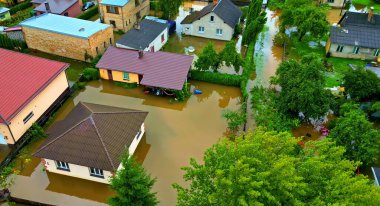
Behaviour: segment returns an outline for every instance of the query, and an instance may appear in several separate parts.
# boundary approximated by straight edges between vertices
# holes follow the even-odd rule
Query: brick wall
[[[106,46],[109,46],[110,38],[112,39],[112,43],[114,42],[112,28],[110,27],[93,35],[88,39],[81,38],[47,31],[28,27],[23,27],[23,32],[25,40],[29,48],[57,55],[79,60],[84,60],[85,55],[86,51],[90,56],[95,57],[96,55],[96,47],[98,47],[99,53],[103,53],[105,49],[103,44],[106,42]]]

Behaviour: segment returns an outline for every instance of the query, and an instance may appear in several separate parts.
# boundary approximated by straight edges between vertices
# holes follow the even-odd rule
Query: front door
[[[108,78],[109,80],[113,80],[112,71],[113,70],[107,70],[108,72]]]

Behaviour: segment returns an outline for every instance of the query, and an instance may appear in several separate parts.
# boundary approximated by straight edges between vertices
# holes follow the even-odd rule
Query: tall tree
[[[148,175],[145,172],[144,168],[131,157],[131,159],[127,153],[122,159],[122,167],[111,180],[111,187],[117,194],[116,196],[109,199],[109,205],[116,206],[124,205],[137,206],[153,206],[158,204],[156,193],[150,192],[155,182],[155,179],[153,179]]]
[[[366,98],[371,98],[375,96],[380,93],[380,80],[375,73],[369,70],[367,70],[363,68],[358,68],[356,69],[349,69],[345,74],[343,79],[344,81],[344,88],[345,86],[347,92],[353,99],[360,100]]]
[[[243,37],[242,42],[243,44],[248,45],[253,41],[255,41],[258,35],[262,30],[267,20],[266,16],[266,12],[263,12],[249,24],[248,23],[243,33]]]
[[[277,83],[281,86],[281,90],[278,102],[279,104],[279,108],[285,113],[295,116],[302,112],[306,121],[310,118],[316,118],[323,117],[328,111],[330,109],[331,95],[328,91],[324,89],[325,85],[325,79],[323,73],[324,66],[320,58],[315,55],[305,55],[300,62],[293,60],[289,60],[281,63],[276,73],[277,77],[276,78]]]
[[[162,18],[167,19],[173,19],[179,12],[179,8],[182,4],[184,0],[159,0],[159,2],[158,6],[160,10],[162,13]]]
[[[339,117],[336,122],[336,126],[331,130],[329,137],[335,141],[337,145],[343,146],[346,148],[345,157],[351,160],[359,161],[367,165],[375,162],[379,151],[380,138],[380,134],[378,130],[373,129],[373,124],[369,122],[364,112],[360,110],[358,105],[347,103],[342,106],[341,110],[342,117]]]
[[[220,60],[224,62],[226,66],[231,67],[229,66],[233,66],[235,70],[236,73],[238,73],[240,69],[240,68],[243,64],[243,61],[241,55],[237,52],[236,47],[236,43],[235,41],[231,41],[229,42],[228,42],[223,50],[219,55],[220,55]]]
[[[188,189],[177,184],[173,185],[178,193],[178,205],[194,205],[207,206],[216,205],[220,206],[235,205],[331,205],[360,204],[364,202],[370,205],[380,205],[380,188],[375,187],[365,176],[357,176],[353,173],[358,164],[347,160],[343,158],[344,148],[335,146],[335,143],[327,139],[316,142],[308,142],[303,149],[296,144],[298,140],[288,133],[267,132],[259,127],[255,132],[238,137],[233,141],[223,140],[206,151],[203,160],[203,164],[198,163],[192,158],[190,162],[190,166],[183,168],[185,172],[184,179],[190,183]]]
[[[210,41],[207,46],[204,48],[202,52],[199,56],[195,63],[195,67],[199,70],[204,71],[208,71],[206,70],[212,69],[216,72],[218,68],[219,69],[221,63],[220,58],[220,57],[215,50],[213,45]]]
[[[329,29],[329,25],[326,19],[327,12],[329,7],[322,6],[320,7],[316,6],[312,0],[287,0],[283,9],[282,13],[280,17],[281,23],[281,31],[284,32],[288,28],[292,27],[296,27],[299,39],[300,41],[309,31],[312,36],[320,37],[327,33]]]
[[[248,25],[253,22],[256,18],[258,18],[262,10],[262,0],[251,0],[250,4],[249,5],[247,14],[246,19],[246,25]]]

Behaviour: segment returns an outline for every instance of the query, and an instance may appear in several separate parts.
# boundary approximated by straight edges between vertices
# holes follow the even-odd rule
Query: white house
[[[240,9],[236,6],[229,0],[214,0],[212,3],[205,7],[200,11],[196,11],[189,15],[181,22],[182,28],[182,33],[188,35],[201,37],[228,41],[232,39],[236,25],[239,23],[242,13]]]
[[[168,28],[170,24],[154,20],[147,19],[143,19],[140,23],[136,24],[135,27],[123,35],[116,43],[116,47],[129,49],[149,51],[153,52],[158,51],[165,45],[168,40]]]
[[[46,171],[75,177],[108,184],[110,179],[121,166],[121,157],[125,151],[133,155],[145,131],[144,122],[148,112],[87,103],[80,102],[63,121],[56,123],[48,132],[49,137],[34,154],[34,156],[41,158]]]

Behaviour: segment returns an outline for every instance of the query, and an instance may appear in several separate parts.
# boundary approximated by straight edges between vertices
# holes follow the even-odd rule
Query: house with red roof
[[[4,49],[0,49],[0,94],[1,98],[0,105],[0,144],[7,144],[11,145],[15,144],[34,123],[40,121],[69,91],[69,86],[66,75],[66,70],[69,66],[69,64],[32,56]]]
[[[75,17],[82,13],[81,9],[83,5],[82,0],[33,0],[31,1],[34,7],[35,7],[34,10],[38,16],[39,15],[45,13],[50,13],[54,14],[67,16],[71,17]]]
[[[100,72],[100,77],[103,79],[127,83],[135,83],[149,87],[166,89],[171,90],[182,90],[183,87],[186,81],[193,62],[194,56],[176,54],[172,53],[157,51],[159,52],[151,52],[139,51],[113,47],[109,47],[104,54],[96,66]]]

